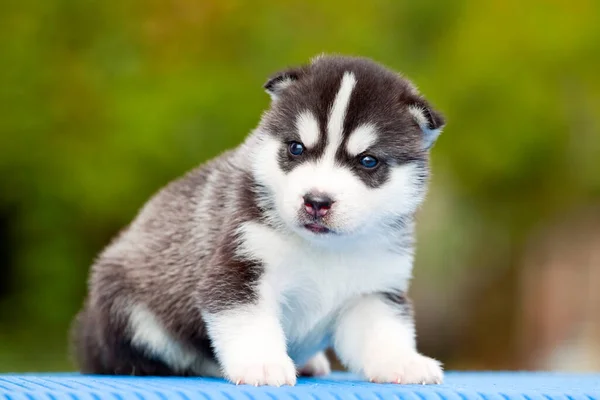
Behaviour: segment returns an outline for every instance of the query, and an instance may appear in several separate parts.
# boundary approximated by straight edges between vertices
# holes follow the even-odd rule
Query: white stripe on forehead
[[[296,122],[296,128],[299,134],[300,138],[302,142],[305,146],[310,147],[315,146],[318,142],[320,136],[319,131],[318,121],[312,113],[308,111],[305,111],[298,115]]]
[[[352,156],[355,156],[362,153],[375,143],[377,139],[376,129],[374,125],[370,124],[363,124],[358,127],[351,133],[346,145],[347,152]]]
[[[324,158],[328,160],[333,160],[338,147],[341,145],[342,141],[343,126],[347,110],[350,100],[352,92],[356,84],[356,80],[354,74],[350,72],[345,72],[341,81],[340,88],[337,93],[330,112],[327,128],[328,140]]]

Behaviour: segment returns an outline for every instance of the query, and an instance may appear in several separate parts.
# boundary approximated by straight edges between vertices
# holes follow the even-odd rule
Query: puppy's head
[[[367,59],[335,56],[321,56],[308,65],[283,71],[275,75],[264,85],[272,100],[271,107],[265,114],[257,131],[261,139],[253,161],[253,172],[259,184],[265,188],[272,201],[277,216],[289,227],[304,237],[315,240],[327,237],[349,237],[356,234],[371,232],[415,212],[425,194],[428,172],[428,152],[444,125],[443,117],[432,108],[411,83],[397,74]]]

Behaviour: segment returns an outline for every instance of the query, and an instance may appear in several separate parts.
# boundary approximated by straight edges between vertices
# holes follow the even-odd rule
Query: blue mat
[[[202,399],[250,400],[257,399],[289,399],[293,400],[346,399],[360,400],[364,399],[451,400],[600,400],[600,375],[577,375],[546,373],[468,373],[448,372],[443,385],[436,386],[376,384],[366,383],[349,374],[335,373],[325,379],[300,378],[297,386],[276,388],[266,387],[236,386],[218,379],[196,378],[153,378],[84,376],[73,374],[40,374],[0,375],[0,398],[11,400],[24,399],[72,400],[87,399],[91,400],[110,399],[114,400],[175,399],[183,400]]]

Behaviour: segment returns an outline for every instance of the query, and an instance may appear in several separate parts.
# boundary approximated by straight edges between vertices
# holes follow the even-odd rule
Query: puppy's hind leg
[[[312,377],[313,376],[323,376],[327,375],[331,373],[331,369],[329,361],[326,356],[324,352],[319,352],[314,356],[302,367],[298,371],[299,375],[304,376]]]
[[[129,337],[126,323],[126,319],[122,319],[116,316],[112,316],[100,309],[87,307],[76,316],[71,332],[71,349],[79,370],[85,374],[155,376],[186,375],[185,371],[177,372],[173,370],[161,360],[149,356],[144,352],[133,346]]]

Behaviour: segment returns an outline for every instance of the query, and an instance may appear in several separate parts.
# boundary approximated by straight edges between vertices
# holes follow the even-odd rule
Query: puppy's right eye
[[[297,156],[301,155],[304,151],[304,146],[302,143],[293,141],[289,143],[288,149],[289,153],[293,156]]]
[[[366,156],[361,157],[359,161],[361,165],[365,168],[370,169],[374,168],[378,165],[378,161],[375,157],[368,155],[364,155]]]

